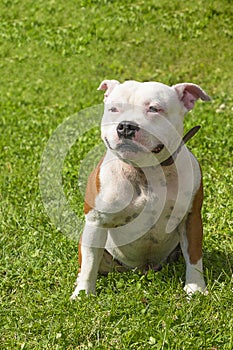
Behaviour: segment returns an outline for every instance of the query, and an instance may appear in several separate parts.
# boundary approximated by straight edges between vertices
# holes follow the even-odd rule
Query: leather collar
[[[201,126],[200,127],[199,125],[194,127],[186,133],[181,142],[179,146],[175,152],[169,157],[164,161],[159,164],[162,166],[168,166],[172,165],[175,161],[175,160],[183,145],[193,137],[199,130]]]

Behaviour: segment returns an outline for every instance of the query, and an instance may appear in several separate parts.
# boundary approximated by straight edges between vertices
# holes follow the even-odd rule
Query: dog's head
[[[142,166],[154,165],[160,163],[169,157],[179,147],[183,133],[183,118],[186,113],[193,108],[196,100],[199,98],[207,102],[211,98],[197,85],[189,83],[183,83],[170,87],[161,83],[155,82],[146,82],[142,83],[134,81],[127,81],[122,84],[115,80],[104,80],[97,89],[106,91],[104,97],[105,108],[101,126],[102,138],[107,148],[123,160]]]

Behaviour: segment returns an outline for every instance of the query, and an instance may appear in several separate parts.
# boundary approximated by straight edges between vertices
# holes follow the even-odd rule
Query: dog
[[[193,108],[196,100],[210,101],[210,97],[200,86],[190,83],[181,83],[170,87],[162,83],[129,81],[122,83],[116,80],[103,80],[97,90],[104,90],[104,110],[101,126],[101,137],[107,149],[105,154],[88,178],[84,205],[85,225],[79,244],[79,272],[75,289],[71,298],[75,299],[82,289],[88,294],[96,292],[97,273],[106,274],[111,271],[126,271],[136,268],[143,271],[150,269],[159,270],[172,256],[180,246],[186,265],[186,277],[184,289],[189,296],[198,291],[207,295],[206,286],[203,275],[202,250],[203,230],[201,212],[203,197],[202,175],[200,166],[194,155],[187,149],[186,142],[198,131],[199,126],[194,127],[182,139],[184,115]]]

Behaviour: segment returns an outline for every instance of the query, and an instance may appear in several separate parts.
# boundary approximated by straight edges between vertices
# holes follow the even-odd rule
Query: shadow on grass
[[[208,277],[209,283],[213,284],[216,280],[220,283],[226,281],[226,278],[229,278],[231,281],[233,270],[233,255],[230,253],[221,251],[214,249],[212,250],[208,250],[204,251],[204,269],[205,273]]]
[[[123,272],[112,272],[107,275],[99,275],[97,285],[97,294],[101,293],[101,291],[105,293],[110,289],[113,294],[118,293],[122,288],[126,290],[131,289],[132,285],[140,285],[149,288],[153,285],[152,289],[156,289],[156,285],[160,291],[163,284],[165,288],[171,288],[174,290],[181,290],[183,287],[185,279],[185,263],[182,253],[179,257],[176,261],[169,262],[163,265],[160,271],[150,270],[143,272],[136,269]],[[209,291],[214,291],[219,285],[222,289],[229,284],[231,284],[232,276],[232,266],[233,258],[232,254],[216,250],[204,250],[204,256],[203,260],[205,280]]]

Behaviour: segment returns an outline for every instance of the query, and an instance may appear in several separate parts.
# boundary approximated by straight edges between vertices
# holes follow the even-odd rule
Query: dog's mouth
[[[105,136],[105,142],[108,148],[113,151],[122,152],[131,152],[136,153],[142,151],[144,150],[138,145],[130,140],[125,140],[125,141],[118,144],[117,145],[115,148],[112,148],[107,138]]]
[[[164,147],[164,144],[158,144],[152,151],[152,153],[156,153],[157,154],[161,152]]]
[[[107,138],[105,136],[105,141],[108,148],[115,151],[126,152],[131,152],[135,153],[140,152],[148,152],[148,149],[145,149],[145,147],[139,147],[141,146],[135,143],[130,140],[126,140],[123,142],[118,144],[115,149],[112,148]],[[153,148],[150,152],[157,154],[161,152],[164,147],[164,144],[159,143],[155,148]]]
[[[144,150],[141,149],[143,148],[141,148],[137,145],[132,142],[131,143],[127,142],[123,142],[123,143],[117,145],[117,146],[115,150],[117,151],[124,152],[130,152],[137,153]]]

